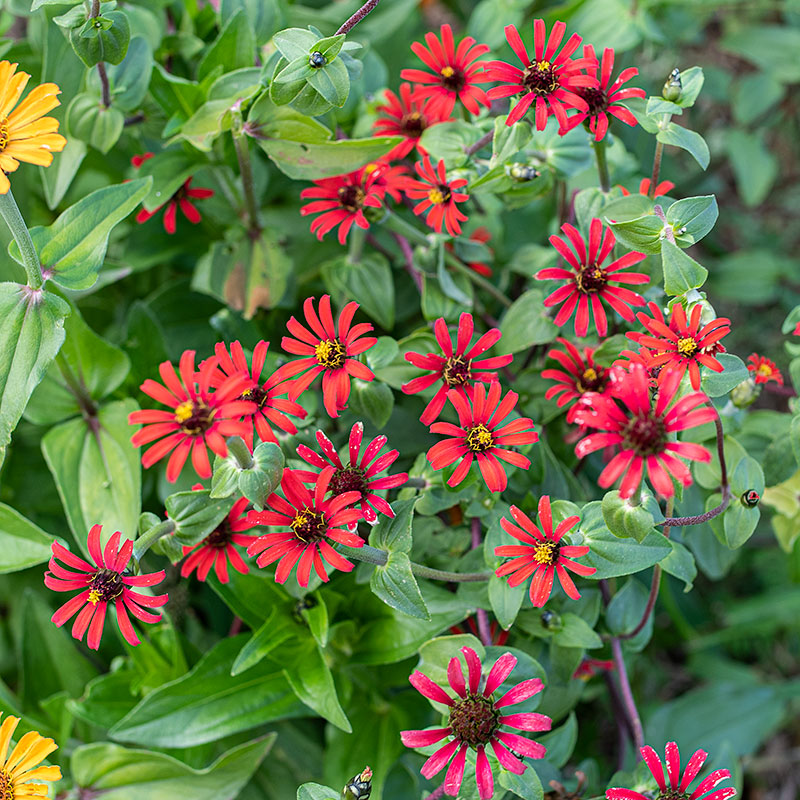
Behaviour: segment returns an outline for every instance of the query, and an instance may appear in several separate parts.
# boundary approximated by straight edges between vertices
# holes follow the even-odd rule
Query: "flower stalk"
[[[252,239],[257,239],[262,229],[255,193],[255,183],[247,134],[244,131],[239,101],[232,109],[233,121],[231,132],[240,172],[246,212],[248,233]]]
[[[146,553],[153,545],[156,541],[164,536],[172,534],[176,528],[175,523],[172,519],[167,519],[154,526],[136,539],[134,543],[133,554],[134,561],[138,564]]]
[[[606,142],[603,138],[602,140],[593,142],[601,190],[606,194],[610,189],[610,175],[607,161],[606,146]]]
[[[41,289],[44,283],[39,258],[29,231],[14,198],[10,189],[4,194],[0,194],[0,213],[8,226],[17,244],[27,276],[27,282],[29,287],[34,290]]]

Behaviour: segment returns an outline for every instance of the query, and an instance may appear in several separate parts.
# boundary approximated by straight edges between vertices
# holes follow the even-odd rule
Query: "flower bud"
[[[679,99],[682,91],[682,84],[679,69],[673,69],[663,87],[662,92],[662,97],[667,100],[674,102]]]
[[[755,380],[751,377],[745,380],[732,389],[730,393],[730,399],[734,406],[741,409],[748,407],[757,399],[761,391],[760,387],[756,385]]]
[[[319,68],[323,67],[327,63],[327,59],[325,57],[322,53],[318,51],[314,51],[309,58],[309,65],[313,68]]]
[[[346,784],[342,791],[341,800],[366,800],[370,797],[371,791],[371,781],[373,773],[371,769],[368,765],[361,773],[356,775]]]
[[[740,498],[741,503],[745,506],[749,507],[753,507],[757,506],[761,498],[757,491],[753,489],[750,489],[743,493]]]
[[[563,627],[560,615],[550,610],[545,610],[541,615],[540,619],[543,628],[553,633],[561,631]]]
[[[516,162],[506,167],[506,174],[514,181],[519,183],[532,181],[540,176],[540,172],[532,166],[524,163]]]

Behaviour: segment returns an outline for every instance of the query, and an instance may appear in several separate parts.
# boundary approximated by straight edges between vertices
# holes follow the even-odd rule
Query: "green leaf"
[[[131,398],[104,405],[89,422],[81,418],[70,420],[54,427],[45,434],[41,443],[43,454],[55,482],[70,527],[77,542],[84,549],[87,534],[91,526],[98,523],[103,524],[103,536],[106,541],[117,529],[130,538],[136,530],[141,507],[141,469],[137,452],[130,444],[131,428],[128,422],[128,415],[139,407]]]
[[[724,537],[723,543],[732,549],[742,546],[753,534],[760,518],[760,509],[756,507],[750,507],[743,504],[739,498],[747,491],[755,490],[759,496],[763,496],[765,485],[764,473],[758,461],[750,456],[746,456],[739,461],[733,469],[730,478],[731,489],[733,497],[729,506],[722,516]]]
[[[537,736],[537,741],[541,742],[547,749],[546,760],[560,769],[564,767],[572,755],[578,738],[578,727],[577,718],[573,710],[569,715],[564,724],[548,733]]]
[[[630,220],[614,222],[606,216],[606,222],[613,231],[618,242],[631,250],[652,255],[657,254],[662,251],[662,246],[664,225],[655,214],[647,214]],[[606,210],[605,214],[612,213]]]
[[[414,513],[414,506],[419,498],[414,498],[395,501],[392,507],[395,514],[392,518],[381,516],[379,522],[370,530],[369,542],[372,546],[392,552],[410,553],[412,545],[412,525]]]
[[[297,788],[297,800],[340,800],[341,795],[340,791],[332,789],[330,787],[311,782],[308,782]]]
[[[562,628],[553,634],[553,640],[559,647],[592,649],[602,647],[603,643],[600,637],[585,620],[575,614],[568,612],[561,615]]]
[[[278,32],[274,35],[272,40],[275,46],[284,58],[290,61],[297,58],[304,56],[308,57],[313,50],[319,38],[318,36],[306,29],[293,27]]]
[[[68,138],[77,138],[105,154],[114,146],[121,136],[124,126],[124,114],[118,109],[111,106],[107,108],[102,104],[94,94],[85,92],[75,95],[67,108],[66,115],[66,125]]]
[[[173,800],[177,797],[190,797],[194,800],[218,800],[222,797],[236,797],[248,782],[270,750],[278,733],[271,733],[251,742],[241,744],[228,750],[205,769],[195,769],[168,755],[146,750],[133,750],[115,744],[100,742],[80,746],[72,753],[71,768],[74,781],[87,795],[96,793],[107,800],[133,800],[146,797],[150,800]]]
[[[376,380],[368,382],[357,379],[352,379],[352,388],[350,398],[350,406],[357,415],[365,415],[379,431],[390,421],[394,404],[394,397],[390,388],[384,383]]]
[[[520,775],[501,769],[498,776],[498,781],[501,786],[524,800],[542,800],[544,796],[544,792],[539,778],[535,770],[530,766],[524,773]]]
[[[279,645],[294,634],[293,626],[289,620],[274,607],[264,623],[253,633],[251,637],[243,646],[237,655],[231,667],[231,675],[236,676],[256,665]]]
[[[220,7],[220,15],[223,25],[239,8],[243,9],[256,35],[256,45],[261,46],[267,42],[278,26],[281,11],[274,0],[222,0]]]
[[[645,504],[633,505],[630,500],[621,498],[618,491],[613,490],[605,493],[601,505],[601,509],[604,522],[611,533],[620,538],[634,538],[637,542],[641,542],[655,531],[655,518]]]
[[[130,39],[130,26],[126,14],[120,11],[107,11],[102,16],[88,18],[84,24],[69,31],[69,39],[74,51],[87,67],[93,67],[100,62],[106,62],[115,65],[120,63],[125,57]]]
[[[750,374],[746,366],[739,357],[729,353],[721,353],[714,356],[724,367],[723,372],[714,372],[710,370],[704,370],[701,382],[701,389],[711,398],[723,396],[748,378]]]
[[[458,167],[466,163],[468,157],[465,152],[465,147],[469,147],[480,138],[480,133],[473,124],[462,121],[453,121],[432,125],[424,130],[419,140],[419,146],[423,147],[430,156],[433,165],[437,165],[439,160],[444,160],[448,170]]]
[[[280,139],[267,140],[257,139],[258,143],[280,170],[290,178],[302,180],[315,180],[355,171],[369,162],[379,160],[401,141],[401,137],[372,137],[361,139],[352,139],[324,142],[309,143]]]
[[[750,133],[742,130],[729,130],[726,135],[725,141],[729,158],[736,180],[738,194],[746,206],[752,208],[760,205],[767,197],[779,173],[780,165],[778,157],[772,152],[766,142],[763,131]]]
[[[265,91],[255,100],[248,113],[248,125],[262,137],[270,139],[285,139],[297,142],[320,142],[329,140],[332,136],[331,131],[316,119],[310,118],[293,108],[286,106],[278,106],[271,100],[269,93]]]
[[[532,136],[532,128],[524,122],[510,126],[506,125],[506,116],[495,117],[494,126],[494,133],[492,143],[492,156],[490,162],[490,168],[509,160],[529,143]]]
[[[795,56],[800,48],[800,32],[792,25],[781,23],[776,19],[773,25],[738,25],[731,24],[721,40],[721,46],[727,51],[734,54],[737,58],[745,59],[757,65],[783,83],[795,83],[800,81],[800,67]]]
[[[241,492],[259,511],[265,506],[267,498],[277,489],[282,479],[285,461],[281,448],[275,442],[262,442],[255,447],[252,454],[254,464],[252,468],[241,470],[238,479],[238,485]]]
[[[175,539],[185,545],[195,544],[214,530],[229,513],[235,501],[231,498],[223,498],[212,500],[209,490],[199,490],[178,492],[166,498],[165,507],[169,518],[175,523],[176,529],[174,533]]]
[[[738,76],[732,88],[732,108],[735,121],[741,125],[748,125],[756,120],[784,99],[786,91],[785,86],[771,75],[761,72],[750,72],[742,76]]]
[[[670,539],[672,548],[672,552],[664,559],[660,563],[663,570],[669,574],[684,581],[684,592],[689,592],[692,588],[694,580],[697,574],[697,569],[694,557],[690,551],[680,543]]]
[[[325,100],[336,107],[342,107],[347,100],[350,90],[350,81],[346,67],[341,59],[330,61],[322,68],[312,69],[306,80]]]
[[[253,28],[244,9],[238,9],[225,23],[217,38],[212,44],[199,64],[197,74],[200,81],[221,65],[226,73],[236,69],[252,66],[256,44]]]
[[[370,586],[375,595],[388,605],[412,617],[429,620],[430,616],[411,569],[411,565],[408,555],[403,552],[396,551],[389,553],[388,559],[385,565],[375,567],[370,578]]]
[[[708,271],[701,265],[680,249],[677,244],[664,239],[661,246],[662,266],[666,293],[673,296],[679,296],[692,289],[701,287],[705,282],[708,276]]]
[[[644,613],[649,595],[649,589],[640,581],[631,576],[612,597],[606,612],[606,619],[610,632],[615,635],[623,635],[630,634],[640,622]],[[628,642],[632,644],[641,639],[647,640],[651,637],[654,615],[650,614],[647,621],[641,631]]]
[[[695,66],[680,72],[681,88],[681,93],[679,98],[675,101],[680,107],[685,108],[693,106],[704,84],[704,73],[701,67]]]
[[[10,282],[0,283],[0,340],[3,344],[0,350],[0,448],[4,448],[11,440],[11,434],[18,422],[32,393],[44,376],[49,365],[55,357],[65,338],[64,320],[69,312],[69,306],[65,301],[53,294],[42,290],[32,292],[25,286]]]
[[[538,289],[532,289],[521,295],[506,312],[501,322],[500,326],[503,336],[501,342],[505,352],[515,353],[528,348],[535,344],[542,344],[555,340],[558,330],[551,320],[546,316],[543,300],[543,292]]]
[[[507,631],[513,624],[518,614],[527,592],[527,588],[524,583],[514,587],[509,586],[507,578],[502,578],[492,574],[488,583],[488,594],[493,613],[502,628]]]
[[[357,297],[361,308],[384,329],[389,330],[394,326],[395,314],[395,291],[391,267],[385,257],[379,253],[369,253],[364,255],[356,262],[351,261],[349,257],[344,256],[324,264],[321,269],[322,277],[332,294],[344,301]]]
[[[704,171],[710,162],[710,153],[707,144],[700,134],[671,122],[666,127],[658,132],[656,137],[659,142],[678,147],[689,152]]]
[[[559,127],[555,120],[550,118],[544,131],[534,131],[530,146],[541,152],[546,163],[562,176],[570,177],[589,167],[593,162],[594,158],[591,145],[585,131],[576,128],[563,135],[559,134]]]
[[[640,543],[632,539],[620,539],[608,530],[603,520],[600,501],[593,501],[583,507],[580,530],[584,538],[584,544],[590,545],[590,552],[581,559],[582,563],[595,567],[597,571],[588,577],[593,580],[628,575],[645,569],[654,565],[670,554],[672,549],[669,543],[662,534],[654,532],[645,537]]]
[[[673,203],[666,211],[666,221],[672,225],[675,232],[676,241],[684,247],[695,243],[707,235],[714,226],[719,215],[716,199],[714,195],[684,198]]]
[[[53,210],[60,204],[73,181],[87,153],[87,146],[83,141],[71,137],[59,155],[48,168],[41,167],[40,171],[48,209]]]
[[[437,278],[441,289],[445,296],[462,305],[471,306],[472,302],[472,295],[466,291],[462,290],[451,274],[446,268],[444,254],[444,242],[440,241],[438,249],[437,268]]]
[[[55,539],[10,506],[0,503],[0,574],[15,572],[48,561],[51,554],[51,544]]]
[[[224,639],[207,652],[189,673],[156,689],[142,699],[132,711],[109,731],[111,739],[168,748],[190,747],[219,739],[275,720],[308,715],[306,707],[299,702],[281,670],[267,659],[243,673],[231,678],[231,667],[247,637],[239,636]]]

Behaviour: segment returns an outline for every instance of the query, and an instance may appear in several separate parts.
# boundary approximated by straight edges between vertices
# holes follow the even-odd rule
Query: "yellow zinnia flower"
[[[61,779],[61,769],[57,766],[37,766],[44,758],[58,748],[52,739],[43,737],[37,732],[31,731],[22,736],[7,759],[6,755],[11,741],[11,736],[20,721],[18,717],[8,716],[0,726],[0,800],[23,800],[27,798],[39,798],[48,796],[47,784],[27,782],[36,780],[55,781]]]
[[[14,109],[31,76],[23,72],[16,73],[17,64],[0,60],[0,194],[6,194],[11,186],[5,174],[17,170],[20,161],[48,167],[53,159],[52,152],[60,152],[66,144],[66,139],[57,133],[59,120],[44,115],[60,104],[57,96],[61,91],[55,83],[46,83],[33,88],[19,105]]]

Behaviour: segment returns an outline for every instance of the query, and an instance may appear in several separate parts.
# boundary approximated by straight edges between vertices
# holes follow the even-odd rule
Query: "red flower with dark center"
[[[330,491],[335,497],[344,493],[357,492],[363,519],[370,524],[376,524],[378,512],[390,518],[396,516],[388,502],[375,492],[398,487],[408,480],[407,472],[378,477],[379,473],[389,469],[399,455],[397,449],[378,455],[388,440],[385,436],[378,436],[368,445],[362,457],[360,451],[363,438],[364,427],[362,422],[356,422],[352,427],[349,438],[349,459],[347,465],[343,463],[332,443],[321,430],[316,432],[316,439],[322,451],[322,456],[301,443],[296,452],[305,462],[322,469],[332,466],[336,469],[330,481]],[[319,472],[298,471],[294,473],[306,483],[315,483],[319,478]]]
[[[163,220],[164,228],[168,234],[174,234],[176,230],[176,220],[178,206],[188,221],[197,225],[201,220],[201,216],[191,199],[205,199],[214,196],[214,190],[203,188],[191,188],[192,177],[189,177],[183,184],[172,196],[169,200],[152,211],[141,209],[136,217],[137,223],[141,224],[147,221],[162,209],[166,207]],[[141,155],[132,156],[131,163],[136,169],[140,168],[145,161],[153,157],[153,152],[148,152]]]
[[[584,398],[575,415],[576,422],[602,432],[590,434],[576,445],[576,455],[580,458],[610,445],[618,445],[622,450],[605,467],[598,479],[599,486],[607,488],[623,475],[619,491],[623,498],[630,497],[640,484],[645,466],[653,488],[665,498],[675,494],[671,476],[687,487],[692,481],[690,470],[677,456],[690,460],[708,462],[712,456],[706,448],[691,442],[672,441],[670,435],[712,421],[717,415],[715,408],[705,407],[708,398],[701,391],[689,394],[670,407],[675,398],[681,378],[680,371],[665,369],[661,374],[655,403],[651,401],[650,380],[647,369],[633,362],[627,372],[612,372],[612,384],[608,393]]]
[[[239,399],[248,384],[247,376],[239,374],[230,376],[212,392],[211,383],[216,366],[216,358],[207,359],[196,374],[195,369],[195,350],[186,350],[181,356],[178,376],[173,365],[167,361],[160,363],[159,370],[163,385],[149,378],[140,387],[143,392],[158,402],[174,410],[166,411],[145,409],[133,412],[127,417],[130,424],[144,424],[132,437],[132,444],[136,447],[155,442],[142,456],[142,464],[147,469],[171,452],[166,472],[167,481],[175,483],[190,453],[193,467],[200,478],[210,478],[212,473],[206,448],[223,457],[227,456],[226,436],[247,436],[252,424],[249,420],[241,422],[240,417],[255,414],[256,404]]]
[[[238,573],[248,574],[248,566],[241,557],[235,545],[246,547],[255,541],[256,536],[241,533],[255,526],[246,519],[245,510],[249,501],[243,497],[236,501],[228,514],[213,531],[197,544],[183,547],[183,555],[188,556],[181,567],[181,577],[188,577],[196,568],[198,580],[205,581],[212,567],[221,583],[229,583],[228,561]],[[192,491],[202,489],[202,485],[198,484],[192,487]]]
[[[485,750],[488,745],[504,769],[520,775],[528,768],[522,758],[542,759],[546,751],[543,745],[503,728],[537,732],[550,730],[553,721],[545,715],[530,712],[506,714],[507,707],[527,700],[542,690],[544,684],[537,678],[522,681],[495,699],[494,694],[508,678],[518,661],[511,653],[506,653],[497,659],[489,671],[484,688],[480,691],[482,666],[479,656],[471,647],[461,647],[469,671],[466,680],[459,658],[451,658],[446,675],[453,698],[423,673],[415,670],[409,678],[410,683],[425,697],[449,708],[447,727],[424,730],[401,731],[404,746],[421,749],[448,739],[423,765],[420,773],[429,780],[450,764],[444,780],[444,792],[450,796],[458,796],[463,781],[467,752],[470,748],[476,751],[476,779],[480,799],[487,800],[495,794],[492,770]]]
[[[503,425],[504,421],[514,409],[519,395],[510,390],[501,400],[502,389],[498,381],[490,384],[488,394],[483,384],[477,384],[470,400],[457,390],[449,390],[447,397],[458,412],[459,426],[446,422],[433,423],[431,433],[444,434],[449,437],[435,444],[427,451],[427,458],[434,470],[438,470],[450,465],[461,459],[460,463],[447,482],[451,486],[456,486],[465,478],[473,461],[477,460],[480,471],[489,490],[493,492],[506,490],[507,478],[500,460],[527,470],[531,462],[519,453],[509,450],[508,446],[532,444],[538,441],[538,435],[533,429],[533,421],[528,418],[517,418]]]
[[[302,325],[293,315],[287,323],[287,330],[297,338],[283,336],[282,347],[287,353],[303,356],[280,367],[273,376],[275,383],[306,373],[291,383],[288,394],[289,400],[294,401],[307,389],[317,376],[321,374],[324,407],[331,417],[337,417],[340,411],[346,408],[349,397],[351,376],[366,381],[371,381],[375,378],[371,370],[356,358],[377,343],[376,337],[360,338],[374,327],[368,323],[361,323],[351,326],[354,315],[359,306],[356,302],[347,303],[338,317],[338,325],[334,325],[329,295],[324,295],[319,302],[319,317],[314,308],[313,297],[305,299],[303,307],[305,319],[311,330]]]
[[[603,262],[609,257],[616,242],[613,232],[607,228],[603,234],[603,225],[600,219],[595,218],[591,220],[587,254],[586,244],[577,229],[568,223],[562,226],[566,239],[554,235],[549,237],[550,242],[571,267],[573,271],[559,267],[540,269],[534,277],[538,280],[565,280],[566,284],[550,294],[543,303],[546,307],[562,304],[553,322],[558,326],[563,326],[577,308],[574,327],[576,336],[585,337],[588,333],[590,309],[599,335],[604,338],[608,332],[607,316],[603,304],[603,300],[624,319],[631,321],[634,315],[631,307],[644,305],[645,301],[638,293],[615,284],[644,284],[649,282],[649,277],[642,273],[630,273],[623,271],[646,258],[644,253],[630,252],[603,267]]]
[[[248,556],[258,555],[257,564],[262,568],[277,561],[275,581],[283,584],[297,563],[297,579],[300,586],[307,587],[312,567],[322,581],[329,581],[325,563],[343,572],[351,571],[354,565],[331,546],[330,541],[353,547],[362,547],[364,543],[360,537],[347,531],[346,527],[360,518],[361,511],[347,507],[361,500],[358,492],[345,492],[328,500],[324,499],[335,471],[331,466],[322,471],[312,492],[304,486],[300,476],[293,470],[285,469],[281,483],[285,499],[275,492],[265,501],[270,510],[248,512],[248,521],[259,526],[278,526],[284,529],[279,532],[260,535],[248,548]]]
[[[681,777],[680,750],[675,742],[668,742],[665,751],[665,758],[669,787],[665,779],[664,766],[653,748],[649,746],[641,747],[640,752],[658,786],[659,792],[653,800],[727,800],[737,795],[736,788],[728,787],[712,791],[721,781],[732,778],[728,769],[715,769],[702,780],[690,795],[688,787],[700,772],[708,756],[705,750],[697,750],[690,758]],[[651,800],[651,795],[623,788],[611,788],[606,790],[606,800]]]
[[[311,222],[310,230],[320,240],[335,227],[339,225],[338,240],[343,246],[353,224],[363,229],[369,229],[369,223],[365,215],[365,208],[380,208],[382,204],[383,194],[377,185],[374,171],[368,174],[364,167],[354,172],[333,177],[316,180],[313,187],[302,190],[300,195],[302,199],[311,198],[311,202],[301,208],[300,215],[323,213]]]
[[[567,128],[571,129],[583,122],[595,136],[595,141],[601,141],[606,135],[609,125],[609,114],[630,126],[635,126],[637,122],[635,116],[619,102],[630,97],[646,97],[645,90],[637,88],[622,88],[623,84],[639,74],[637,68],[628,68],[623,70],[617,79],[610,85],[614,62],[614,51],[610,48],[605,48],[599,67],[593,45],[584,45],[584,57],[594,64],[586,68],[587,72],[597,79],[598,67],[600,72],[597,88],[580,86],[575,88],[574,92],[585,101],[588,107],[585,111],[581,110],[574,116],[570,117]]]
[[[774,362],[753,352],[748,358],[748,370],[753,373],[753,377],[756,384],[762,384],[772,380],[782,386],[784,382],[782,374]]]
[[[439,123],[451,121],[450,115],[436,99],[420,93],[419,89],[414,90],[410,84],[402,83],[399,97],[390,90],[385,90],[386,104],[377,107],[377,112],[382,112],[383,116],[379,116],[373,125],[374,135],[379,136],[402,136],[404,140],[383,157],[388,161],[403,158],[416,148],[421,157],[428,153],[419,145],[419,140],[424,130]]]
[[[494,551],[495,555],[513,558],[496,569],[497,577],[510,576],[508,582],[510,586],[516,586],[532,576],[529,593],[532,604],[536,607],[543,607],[550,596],[556,574],[565,593],[574,600],[580,599],[580,594],[566,570],[585,576],[594,574],[597,569],[575,562],[571,558],[583,556],[590,551],[589,546],[564,545],[561,538],[581,520],[578,516],[569,516],[554,529],[549,495],[540,497],[538,507],[539,527],[517,507],[512,505],[509,510],[516,524],[501,517],[501,526],[504,531],[519,540],[522,544],[497,546]]]
[[[273,430],[273,425],[287,434],[297,434],[297,427],[285,414],[289,414],[304,419],[308,413],[297,403],[283,397],[290,389],[291,383],[280,383],[276,378],[276,372],[269,376],[264,383],[260,383],[269,345],[267,341],[259,341],[253,352],[251,365],[249,367],[242,347],[238,340],[230,344],[230,353],[223,343],[217,343],[215,347],[216,360],[219,371],[212,374],[211,387],[216,388],[224,384],[229,378],[240,375],[248,379],[248,383],[242,391],[238,399],[254,403],[254,412],[246,416],[244,421],[248,423],[247,432],[243,437],[252,452],[254,441],[254,428],[262,442],[278,442],[277,438]]]
[[[668,194],[676,185],[670,181],[661,181],[656,186],[655,195],[656,197]],[[649,193],[651,182],[651,178],[643,178],[639,185],[639,194],[647,196]],[[628,196],[632,193],[624,187],[620,186],[619,187],[624,196]]]
[[[638,332],[629,332],[626,336],[652,352],[649,367],[667,367],[677,370],[681,376],[688,370],[690,375],[692,388],[698,390],[701,384],[700,365],[717,372],[723,371],[724,367],[709,351],[730,331],[730,319],[718,318],[701,327],[702,305],[694,305],[689,320],[680,301],[674,304],[668,325],[657,303],[649,302],[648,307],[652,317],[643,312],[637,313],[637,318],[650,335]]]
[[[366,174],[372,178],[375,191],[387,195],[396,202],[400,202],[402,198],[402,193],[408,180],[410,169],[402,165],[391,165],[383,161],[370,162],[363,168]]]
[[[511,363],[514,357],[510,354],[475,360],[499,341],[502,335],[499,329],[495,328],[480,336],[476,343],[470,347],[474,329],[474,320],[471,314],[465,312],[460,315],[456,344],[454,348],[445,318],[438,318],[434,324],[434,334],[443,354],[408,352],[404,358],[414,366],[430,372],[401,385],[402,391],[407,394],[419,393],[441,380],[441,385],[421,415],[419,421],[428,426],[438,417],[445,405],[448,391],[453,390],[471,398],[475,382],[491,383],[498,379],[494,371]]]
[[[536,19],[533,26],[534,38],[534,59],[530,57],[519,33],[514,25],[507,25],[504,29],[509,46],[525,67],[520,69],[503,61],[492,61],[487,65],[486,76],[503,84],[487,91],[491,99],[522,95],[508,116],[505,124],[512,125],[521,119],[534,102],[536,130],[544,130],[549,114],[554,115],[563,131],[569,123],[565,108],[573,108],[589,113],[589,106],[577,92],[578,88],[598,88],[598,79],[592,75],[582,73],[581,69],[591,69],[597,62],[587,58],[571,59],[572,55],[581,44],[581,37],[574,33],[556,56],[566,29],[566,24],[560,21],[555,23],[548,40],[544,19]]]
[[[421,200],[413,209],[416,215],[426,214],[426,223],[439,233],[444,226],[451,236],[458,236],[461,232],[460,222],[465,222],[469,218],[459,210],[456,204],[467,201],[470,195],[456,191],[467,184],[467,179],[456,179],[448,182],[444,161],[440,160],[436,168],[432,166],[429,156],[425,155],[422,162],[418,162],[413,166],[421,180],[408,179],[405,188],[406,195],[412,199]]]
[[[115,532],[105,546],[101,549],[101,525],[94,525],[89,532],[87,542],[89,553],[93,563],[88,562],[68,550],[56,541],[51,544],[52,554],[44,580],[46,587],[56,591],[81,591],[53,613],[51,621],[60,628],[81,609],[72,626],[72,636],[80,641],[88,628],[87,644],[90,649],[98,650],[102,634],[108,605],[113,602],[120,631],[127,642],[135,647],[139,642],[128,615],[128,611],[143,622],[154,623],[161,619],[160,615],[150,613],[144,609],[163,606],[169,600],[167,595],[150,596],[135,591],[130,587],[147,587],[160,583],[165,577],[165,571],[131,576],[127,570],[133,551],[133,542],[127,538],[120,547],[121,532]],[[58,561],[73,569],[66,569]]]
[[[481,64],[476,61],[490,50],[486,44],[477,44],[475,39],[468,36],[461,41],[456,49],[450,24],[443,24],[440,31],[441,41],[431,32],[424,34],[427,47],[417,42],[412,43],[411,49],[431,71],[416,69],[402,69],[401,79],[423,84],[417,89],[421,97],[430,97],[439,105],[443,114],[450,115],[458,98],[470,113],[476,115],[480,113],[479,103],[488,107],[490,104],[485,91],[477,85],[490,82]]]
[[[609,370],[595,363],[593,359],[594,347],[584,347],[582,352],[566,339],[559,337],[558,341],[565,347],[566,352],[556,349],[550,350],[546,356],[558,362],[562,369],[547,369],[542,371],[542,377],[557,382],[544,393],[547,400],[557,397],[557,407],[562,407],[588,393],[596,392],[603,393],[610,382]],[[567,412],[567,421],[572,423],[576,407],[574,403]]]

